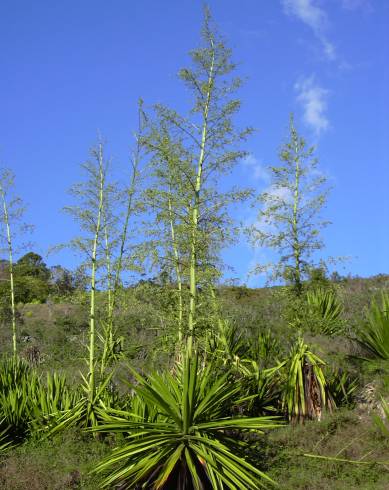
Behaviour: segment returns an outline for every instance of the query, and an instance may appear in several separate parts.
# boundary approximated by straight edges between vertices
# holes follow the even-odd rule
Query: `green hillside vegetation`
[[[386,467],[379,465],[361,465],[345,462],[307,458],[304,454],[347,459],[351,461],[389,461],[389,440],[374,421],[374,414],[380,413],[381,397],[389,399],[389,363],[375,357],[357,341],[366,321],[372,300],[380,302],[381,292],[389,289],[389,276],[383,275],[366,279],[356,278],[341,278],[337,282],[327,281],[321,287],[330,287],[347,307],[343,308],[338,322],[342,327],[342,334],[334,336],[320,334],[316,317],[303,335],[310,347],[326,364],[324,372],[337,407],[324,413],[321,421],[307,421],[266,432],[266,437],[252,440],[246,456],[284,488],[342,488],[386,489],[388,476]],[[240,410],[251,415],[276,414],[283,416],[285,411],[277,400],[282,384],[281,376],[275,375],[269,386],[264,385],[261,377],[252,379],[256,366],[249,364],[258,363],[263,371],[275,366],[279,361],[286,358],[294,337],[284,316],[287,300],[283,287],[252,289],[246,287],[226,286],[217,291],[226,322],[231,330],[219,345],[224,360],[218,362],[222,371],[241,361],[243,370],[235,374],[242,384],[242,390],[259,397],[249,402],[242,402]],[[21,356],[42,378],[44,385],[47,373],[57,372],[66,375],[69,387],[77,388],[80,382],[79,371],[83,361],[88,330],[87,292],[77,291],[63,297],[56,295],[46,298],[46,303],[18,303],[19,330],[18,347]],[[91,471],[103,457],[109,455],[114,443],[114,436],[99,440],[72,427],[49,439],[42,440],[31,434],[23,445],[4,451],[0,479],[3,488],[63,488],[96,488],[101,479]],[[167,331],[171,309],[172,287],[149,281],[123,291],[123,307],[117,314],[118,335],[124,339],[122,352],[115,369],[114,385],[121,397],[127,397],[128,383],[134,380],[128,366],[141,372],[153,372],[173,363],[174,349],[161,326],[161,318],[165,318]],[[11,354],[11,335],[3,323],[1,343],[3,354]],[[106,300],[106,293],[99,293],[99,304],[103,311]]]

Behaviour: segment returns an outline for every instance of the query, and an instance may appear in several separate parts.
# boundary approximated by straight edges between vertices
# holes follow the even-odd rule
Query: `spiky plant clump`
[[[342,406],[349,406],[353,404],[358,386],[358,379],[339,369],[335,369],[326,374],[326,388],[328,405],[333,408],[336,408]]]
[[[37,432],[45,431],[57,425],[58,421],[63,415],[74,407],[79,401],[81,394],[79,390],[69,388],[65,376],[57,373],[47,373],[46,382],[40,382],[38,389],[34,392],[34,400],[32,400],[33,419],[30,424]]]
[[[103,412],[104,424],[97,427],[95,431],[124,434],[125,444],[119,447],[96,467],[97,472],[109,472],[102,485],[104,489],[118,485],[123,489],[133,489],[137,488],[190,490],[211,489],[252,489],[267,488],[273,484],[271,479],[243,458],[245,442],[232,439],[232,433],[251,432],[261,435],[264,430],[278,426],[274,417],[239,418],[226,416],[226,406],[232,405],[240,389],[237,383],[228,383],[227,374],[215,380],[210,365],[203,370],[199,370],[197,354],[192,356],[185,355],[182,368],[175,373],[153,374],[146,378],[134,373],[137,380],[135,401],[137,413],[112,411],[110,415]]]
[[[376,301],[373,301],[367,314],[367,320],[360,332],[357,340],[363,349],[376,359],[389,360],[389,293],[385,292],[382,295],[380,306]]]
[[[306,419],[313,419],[320,420],[326,405],[326,380],[322,368],[325,364],[320,358],[310,351],[308,346],[300,336],[292,346],[288,358],[284,361],[283,366],[285,374],[283,386],[282,403],[283,409],[292,423],[302,422]]]
[[[113,405],[113,394],[107,391],[107,386],[111,380],[113,373],[113,371],[94,387],[92,399],[91,396],[91,388],[88,379],[83,376],[83,384],[80,386],[83,392],[71,406],[62,412],[60,417],[56,418],[50,430],[50,434],[53,435],[71,427],[88,428],[98,426],[100,410],[108,408]]]
[[[57,374],[48,374],[45,383],[34,369],[30,367],[26,361],[16,357],[3,360],[0,364],[0,441],[6,445],[17,445],[29,437],[41,436],[42,432],[53,426],[63,413],[71,409],[76,403],[79,397],[77,390],[70,390],[67,385],[65,376]]]
[[[236,404],[241,412],[254,416],[280,413],[280,384],[281,374],[280,369],[283,363],[280,363],[274,367],[265,369],[256,360],[244,360],[239,367],[239,371],[241,375],[239,382],[241,385],[241,393],[244,395]]]
[[[17,444],[23,441],[29,433],[29,425],[33,417],[33,401],[38,390],[40,381],[38,376],[25,361],[16,357],[2,360],[0,366],[0,429],[2,432],[2,439]]]
[[[333,290],[327,289],[319,288],[312,291],[307,291],[307,300],[309,311],[316,321],[317,325],[316,330],[320,333],[326,335],[337,335],[341,333],[343,328],[342,315],[343,307],[336,294]]]
[[[270,330],[266,330],[268,331],[260,332],[259,334],[251,345],[249,356],[260,364],[262,368],[266,367],[267,369],[275,365],[273,364],[279,364],[277,359],[282,351],[282,347],[278,339],[272,334]]]
[[[233,324],[227,320],[219,318],[218,327],[215,334],[208,339],[208,344],[205,349],[210,353],[214,361],[219,361],[224,365],[231,365],[237,368],[239,368],[240,361],[247,356],[249,348],[248,344],[245,341],[242,331],[238,329],[237,325]]]

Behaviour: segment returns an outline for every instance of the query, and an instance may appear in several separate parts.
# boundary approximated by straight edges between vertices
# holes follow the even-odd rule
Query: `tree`
[[[39,254],[32,252],[28,252],[19,259],[15,265],[15,271],[20,275],[25,276],[29,276],[34,277],[46,282],[50,279],[50,271],[43,260],[43,258]]]
[[[74,273],[60,265],[56,265],[51,267],[50,268],[50,288],[55,294],[62,295],[68,294],[73,292],[76,288],[76,278]]]
[[[130,174],[128,182],[123,186],[111,183],[107,187],[104,197],[102,213],[102,246],[106,272],[104,281],[107,294],[107,313],[105,321],[101,322],[102,332],[99,337],[102,343],[102,354],[100,360],[100,372],[102,376],[108,366],[120,357],[122,345],[122,337],[117,337],[117,328],[115,328],[115,311],[119,298],[119,293],[123,285],[123,273],[131,271],[142,271],[143,254],[139,242],[139,231],[136,221],[144,206],[139,196],[143,174],[141,166],[142,156],[142,135],[145,122],[145,116],[143,110],[143,101],[139,98],[138,105],[138,128],[134,135],[135,145],[130,157]]]
[[[88,376],[84,378],[86,395],[72,411],[65,413],[56,431],[75,423],[90,426],[96,424],[98,407],[106,387],[113,373],[107,373],[106,369],[115,354],[121,339],[115,339],[112,324],[117,291],[122,282],[121,274],[124,269],[128,269],[131,257],[127,255],[129,250],[130,221],[136,205],[134,196],[139,175],[138,171],[139,155],[136,150],[135,160],[132,164],[132,173],[129,185],[121,192],[117,185],[109,181],[110,162],[105,156],[104,144],[101,140],[91,151],[91,159],[81,166],[87,175],[84,181],[73,186],[71,192],[78,202],[74,205],[64,208],[80,224],[81,234],[70,242],[69,246],[82,254],[85,259],[77,271],[86,274],[89,279],[89,347]],[[107,316],[100,318],[101,334],[97,329],[97,286],[107,289]],[[102,356],[97,355],[96,336],[102,341]],[[123,229],[119,228],[122,221]]]
[[[315,147],[308,147],[304,138],[299,135],[295,127],[293,115],[290,115],[289,139],[281,148],[279,155],[280,165],[269,167],[271,179],[271,186],[260,195],[259,199],[263,206],[260,212],[257,224],[253,225],[249,231],[254,244],[271,248],[278,253],[279,258],[277,262],[263,266],[258,266],[257,271],[271,270],[271,279],[276,280],[283,279],[292,285],[297,296],[301,295],[303,287],[303,281],[308,277],[310,272],[315,265],[313,254],[324,247],[320,235],[320,230],[327,225],[329,221],[323,221],[320,216],[321,211],[326,202],[328,194],[326,179],[317,169],[317,160],[314,156]]]
[[[130,174],[128,182],[120,192],[116,186],[111,186],[105,200],[103,210],[105,251],[107,274],[108,308],[107,323],[112,329],[113,317],[119,288],[123,285],[122,275],[125,270],[137,269],[139,258],[137,247],[131,240],[138,231],[133,222],[134,217],[138,215],[143,206],[142,206],[138,197],[142,173],[141,164],[142,142],[142,136],[145,123],[145,116],[143,110],[143,99],[138,100],[138,126],[137,131],[134,135],[135,141],[135,147],[130,156]],[[121,208],[115,217],[115,204]]]
[[[205,9],[204,21],[202,31],[202,46],[190,52],[193,66],[180,70],[179,77],[192,93],[193,103],[188,116],[183,115],[162,105],[155,106],[157,125],[165,131],[177,152],[163,158],[166,168],[174,158],[174,172],[167,171],[165,175],[174,177],[171,192],[166,190],[169,179],[165,179],[165,187],[162,202],[167,222],[173,223],[174,232],[171,236],[172,249],[174,255],[174,244],[185,244],[180,256],[184,258],[181,280],[187,279],[189,284],[189,297],[187,331],[187,350],[191,352],[198,322],[198,290],[201,283],[207,287],[215,283],[220,273],[218,265],[220,247],[226,245],[231,238],[231,220],[228,211],[228,205],[247,196],[247,192],[232,190],[228,192],[221,192],[217,187],[221,176],[230,171],[233,167],[246,153],[239,148],[239,143],[251,133],[251,128],[237,130],[233,123],[233,118],[240,108],[240,101],[232,97],[241,84],[240,78],[230,77],[235,67],[231,59],[231,51],[225,45],[222,39],[212,25],[209,10]],[[154,155],[162,150],[161,142],[167,142],[161,135],[151,144]],[[177,198],[178,189],[185,189],[185,202]]]
[[[5,247],[8,257],[8,263],[7,267],[8,271],[9,288],[7,288],[9,295],[11,311],[12,337],[13,353],[16,357],[17,349],[16,336],[17,338],[16,320],[14,262],[14,238],[18,231],[21,234],[26,231],[29,227],[20,221],[24,213],[24,207],[21,199],[13,194],[13,190],[15,177],[11,171],[3,168],[0,172],[0,197],[1,201],[0,214],[0,223],[4,228],[0,236],[1,242],[5,243]]]
[[[100,262],[103,258],[99,255],[102,245],[104,200],[107,192],[107,171],[109,162],[105,159],[103,142],[99,141],[97,145],[91,149],[91,159],[81,165],[86,175],[85,181],[74,185],[70,192],[77,199],[78,204],[66,207],[65,211],[75,218],[80,224],[82,235],[72,240],[69,245],[86,257],[85,269],[89,271],[90,302],[89,307],[89,368],[87,380],[87,386],[88,404],[92,405],[96,392],[95,372],[96,366],[95,348],[96,326],[96,290]]]
[[[184,281],[188,276],[187,271],[188,243],[185,239],[185,229],[188,225],[186,215],[191,199],[191,188],[188,179],[183,180],[182,175],[189,176],[192,171],[189,159],[185,156],[185,148],[180,136],[176,135],[174,140],[164,119],[158,119],[148,124],[148,133],[143,140],[143,145],[152,155],[150,163],[151,170],[150,179],[153,183],[144,193],[145,201],[153,215],[154,226],[150,227],[148,234],[152,239],[156,256],[154,260],[158,264],[160,272],[158,276],[165,285],[173,280],[176,286],[177,298],[177,312],[174,319],[177,323],[178,341],[180,347],[183,339],[184,299],[185,292]]]
[[[2,264],[2,272],[8,279],[12,270],[13,289],[3,283],[0,288],[0,290],[10,304],[25,303],[37,302],[42,303],[46,301],[49,293],[49,271],[41,256],[33,252],[29,252],[20,258],[16,263],[12,263],[12,269],[9,261]]]
[[[34,302],[43,303],[46,301],[49,294],[49,286],[48,282],[36,277],[27,275],[21,275],[16,272],[14,277],[15,291],[15,303],[32,303]]]

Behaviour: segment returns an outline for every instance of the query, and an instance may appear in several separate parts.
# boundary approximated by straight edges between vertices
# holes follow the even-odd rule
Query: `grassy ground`
[[[10,490],[47,490],[80,489],[90,490],[98,488],[99,478],[90,473],[95,463],[108,453],[110,448],[107,444],[95,441],[91,436],[84,436],[77,432],[73,431],[60,434],[55,439],[37,443],[33,441],[8,452],[6,456],[1,456],[0,475],[0,488]]]
[[[321,422],[311,422],[295,427],[287,426],[269,433],[265,439],[253,447],[251,456],[283,489],[298,490],[389,490],[389,465],[361,465],[323,460],[305,457],[307,453],[324,456],[366,461],[389,461],[389,440],[382,435],[371,421],[370,406],[363,408],[357,402],[355,407],[340,410],[325,416]],[[97,461],[110,451],[109,444],[96,441],[90,436],[71,431],[39,444],[33,441],[12,450],[0,457],[0,489],[15,490],[97,489],[99,479],[90,473]],[[59,370],[66,373],[72,383],[79,383],[79,370],[83,368],[87,335],[87,310],[80,300],[39,305],[20,305],[19,350],[26,358],[35,346],[38,352],[37,364],[40,371]],[[374,398],[389,397],[389,366],[382,363],[367,363],[357,359],[358,347],[350,338],[360,326],[370,300],[389,287],[389,275],[366,279],[351,279],[338,283],[337,287],[345,306],[344,319],[347,325],[347,335],[335,338],[306,334],[306,338],[313,350],[331,366],[345,369],[358,380],[360,392],[367,385],[374,385]],[[128,290],[118,324],[121,334],[125,338],[126,352],[132,366],[139,368],[164,365],[168,357],[163,347],[164,337],[156,335],[166,314],[160,306],[165,299],[157,288],[155,292]],[[277,289],[251,289],[230,287],[220,291],[224,314],[248,335],[255,335],[258,331],[270,329],[281,341],[281,349],[287,350],[288,327],[281,319],[282,303],[277,300]],[[0,348],[4,354],[11,344],[8,330],[3,327],[0,331]],[[128,377],[128,371],[123,363],[120,370],[120,379]]]
[[[389,461],[389,440],[382,435],[372,423],[369,417],[359,417],[355,412],[343,410],[325,417],[322,422],[309,422],[302,426],[293,427],[289,426],[273,431],[253,449],[252,457],[260,467],[279,484],[279,488],[286,490],[389,490],[389,465],[363,465],[328,461],[306,457],[307,453],[316,455],[366,461]],[[71,431],[39,444],[32,442],[11,451],[0,459],[0,488],[10,490],[45,490],[78,489],[92,490],[98,488],[99,479],[90,473],[93,467],[110,449],[109,444],[96,441],[91,437]]]
[[[304,426],[294,427],[288,426],[269,435],[268,444],[266,448],[267,469],[270,476],[277,481],[282,489],[289,490],[346,490],[350,489],[373,490],[389,490],[389,439],[383,436],[372,423],[369,417],[359,417],[355,412],[347,411],[341,411],[327,417],[321,422],[308,422]],[[337,462],[307,457],[303,454],[312,454],[321,456],[342,458],[357,461],[384,461],[388,462],[387,466],[374,464],[368,465]]]

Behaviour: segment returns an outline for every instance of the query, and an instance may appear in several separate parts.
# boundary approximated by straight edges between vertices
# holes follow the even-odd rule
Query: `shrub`
[[[183,366],[174,374],[166,373],[162,375],[154,374],[147,378],[134,373],[138,383],[135,387],[136,396],[134,400],[137,407],[136,415],[130,412],[113,411],[111,415],[102,413],[105,424],[93,430],[118,433],[125,435],[125,444],[117,449],[97,466],[96,471],[100,472],[111,471],[104,481],[103,488],[123,483],[123,488],[153,488],[166,489],[237,488],[254,489],[265,488],[272,484],[272,480],[241,457],[245,443],[241,441],[231,450],[233,432],[255,432],[260,434],[265,430],[276,426],[274,418],[268,417],[246,418],[225,417],[225,405],[231,405],[239,391],[239,384],[227,382],[227,375],[220,377],[211,383],[214,375],[209,367],[199,371],[197,357],[191,358],[185,357]]]
[[[317,288],[317,289],[307,292],[307,297],[308,309],[312,320],[315,333],[319,333],[327,335],[339,335],[342,331],[343,327],[342,316],[343,308],[335,292],[330,289]]]
[[[61,415],[63,411],[71,409],[76,403],[79,398],[78,390],[71,391],[67,386],[65,377],[57,374],[47,376],[46,385],[35,370],[31,368],[27,362],[19,358],[3,359],[0,364],[0,445],[4,442],[14,445],[23,442],[26,438],[37,434],[43,429],[49,428]]]
[[[371,356],[385,360],[389,360],[389,293],[382,293],[381,306],[374,300],[372,302],[369,310],[367,314],[367,320],[360,332],[358,338],[359,343]]]
[[[283,362],[286,370],[282,397],[282,405],[290,420],[294,423],[299,421],[303,423],[305,419],[321,419],[322,412],[326,405],[326,381],[323,372],[324,363],[320,358],[310,351],[308,345],[303,340],[300,336],[292,346],[288,359]]]

